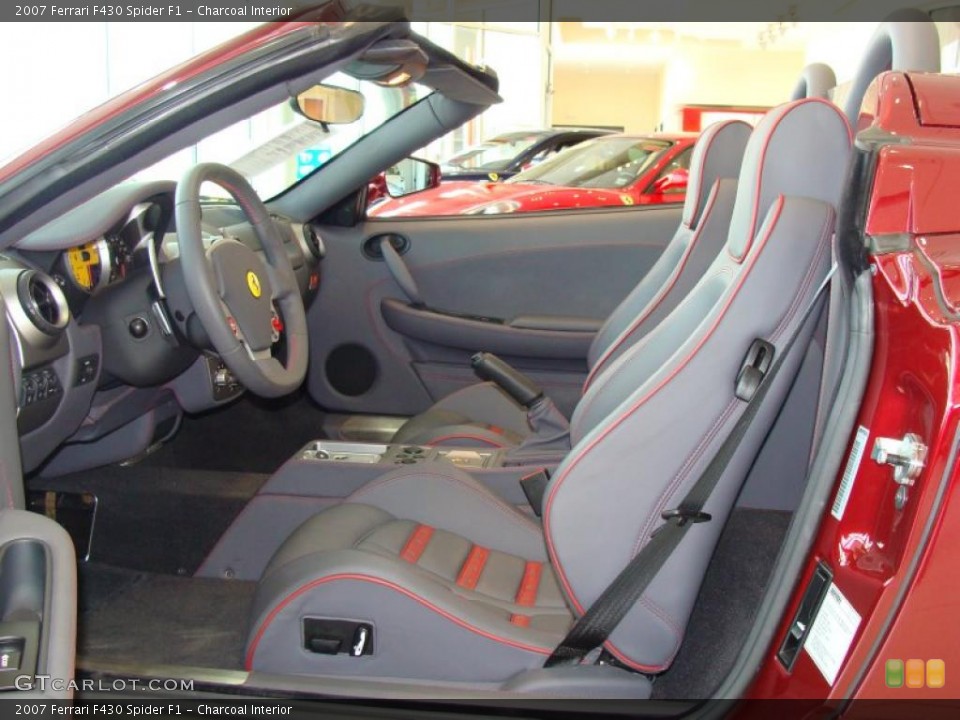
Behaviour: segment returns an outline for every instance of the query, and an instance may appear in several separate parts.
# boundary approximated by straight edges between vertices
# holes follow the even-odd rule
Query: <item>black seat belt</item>
[[[656,530],[649,541],[632,559],[573,626],[545,663],[544,667],[577,663],[593,650],[603,644],[637,601],[693,525],[712,519],[703,509],[747,432],[775,378],[818,304],[819,300],[837,269],[835,263],[815,293],[792,334],[782,348],[772,364],[766,363],[767,367],[748,400],[747,405],[731,432],[678,507],[662,514],[665,523]],[[738,378],[738,387],[744,372],[745,366]]]

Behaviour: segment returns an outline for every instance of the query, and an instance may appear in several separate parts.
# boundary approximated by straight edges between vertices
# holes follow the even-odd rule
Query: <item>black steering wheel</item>
[[[194,166],[181,179],[176,190],[176,225],[182,267],[188,296],[211,342],[223,361],[248,390],[263,397],[278,397],[296,390],[305,379],[308,357],[307,326],[304,307],[297,280],[277,229],[263,203],[245,178],[227,166],[208,162]],[[207,249],[203,245],[200,191],[203,182],[212,182],[228,191],[240,206],[261,244],[266,262],[251,248],[235,239],[225,238],[216,241]],[[282,333],[286,341],[286,363],[281,363],[271,352]]]

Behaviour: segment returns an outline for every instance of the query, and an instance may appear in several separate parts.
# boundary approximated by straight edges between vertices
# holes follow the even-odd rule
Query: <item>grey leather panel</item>
[[[737,186],[737,179],[725,178],[717,181],[712,190],[698,228],[693,231],[683,226],[679,228],[673,242],[651,271],[612,315],[592,346],[591,370],[585,387],[589,388],[620,356],[668,317],[703,277],[725,244],[733,210]]]
[[[728,120],[711,125],[702,132],[694,148],[690,166],[688,182],[688,192],[685,198],[681,223],[691,229],[697,228],[704,212],[711,189],[717,181],[724,178],[735,179],[739,177],[745,149],[752,132],[752,127],[743,120]]]
[[[748,145],[729,234],[729,251],[734,258],[743,257],[756,237],[758,228],[780,195],[816,199],[835,207],[847,177],[844,165],[838,166],[835,158],[849,158],[851,139],[850,131],[844,117],[834,105],[820,99],[808,99],[782,105],[770,111],[758,124],[754,137]]]
[[[486,322],[443,314],[427,309],[417,308],[392,298],[386,298],[381,303],[381,312],[388,327],[403,336],[441,346],[458,348],[471,352],[485,351],[500,355],[511,355],[552,359],[574,359],[585,358],[594,336],[594,332],[562,332],[546,330],[521,329],[505,324]]]
[[[748,347],[755,338],[767,338],[776,345],[788,337],[803,306],[810,298],[829,267],[834,215],[830,206],[812,200],[788,198],[781,212],[773,211],[768,221],[769,239],[754,246],[743,271],[726,252],[717,259],[715,269],[670,318],[620,360],[623,376],[632,374],[629,359],[643,347],[658,348],[671,345],[676,351],[654,372],[637,356],[638,373],[646,378],[611,415],[590,430],[558,469],[548,488],[544,527],[552,546],[551,557],[567,578],[572,596],[582,607],[590,604],[660,524],[660,513],[676,506],[730,431],[745,405],[733,397],[733,384]],[[658,671],[668,666],[675,655],[713,547],[742,481],[781,404],[807,342],[803,337],[705,509],[714,519],[688,535],[614,634],[608,647],[637,668]],[[674,322],[686,317],[698,327],[686,340],[672,335]],[[718,298],[710,286],[723,276],[730,278]],[[709,292],[710,303],[703,303],[700,296]],[[835,160],[843,169],[843,156]]]
[[[428,304],[442,310],[508,319],[524,315],[555,315],[606,318],[658,258],[680,220],[680,207],[572,212],[476,218],[461,216],[429,219],[371,220],[355,228],[319,227],[327,249],[319,294],[309,310],[311,357],[308,388],[312,397],[327,409],[349,412],[372,412],[411,416],[428,408],[433,400],[420,381],[410,362],[469,364],[469,354],[423,343],[417,347],[387,327],[379,309],[384,297],[400,298],[401,294],[383,262],[369,261],[360,250],[365,238],[392,231],[410,239],[410,249],[403,257]],[[359,397],[343,397],[328,383],[324,367],[330,351],[345,343],[358,343],[372,351],[381,374],[373,389]],[[566,369],[556,360],[542,365],[543,369]]]
[[[535,315],[523,315],[509,320],[509,325],[514,328],[523,329],[548,330],[566,332],[584,332],[593,333],[598,332],[604,321],[594,319],[571,316]]]

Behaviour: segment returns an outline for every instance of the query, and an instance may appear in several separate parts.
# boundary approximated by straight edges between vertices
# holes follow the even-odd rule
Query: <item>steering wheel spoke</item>
[[[304,381],[307,363],[306,318],[297,280],[279,233],[265,206],[245,179],[230,168],[215,164],[201,164],[188,171],[177,188],[176,218],[181,259],[190,300],[214,347],[239,380],[252,392],[267,397],[277,397],[293,391]],[[203,182],[215,182],[231,194],[245,214],[261,244],[262,255],[235,238],[224,235],[206,249],[203,244],[199,190]],[[285,332],[291,336],[284,363],[273,355],[273,348]]]

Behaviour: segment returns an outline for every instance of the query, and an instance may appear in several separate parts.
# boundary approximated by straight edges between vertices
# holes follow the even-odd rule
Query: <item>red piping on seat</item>
[[[789,114],[792,109],[803,104],[819,103],[827,106],[835,111],[847,131],[849,143],[853,142],[853,133],[851,125],[847,119],[833,103],[821,98],[804,98],[787,104],[783,106],[778,117],[769,131],[767,139],[762,148],[755,191],[750,228],[747,237],[747,241],[742,252],[739,256],[729,253],[731,257],[739,263],[744,259],[751,249],[757,228],[759,216],[764,170],[767,151],[769,147],[774,133],[781,123]]]
[[[396,591],[417,602],[463,628],[488,639],[525,651],[547,656],[551,654],[552,649],[529,645],[497,636],[476,627],[431,603],[425,599],[394,583],[367,575],[345,573],[330,576],[309,582],[286,596],[268,615],[258,629],[245,657],[245,670],[251,670],[255,652],[267,629],[283,609],[297,598],[312,589],[327,583],[342,580],[352,580],[362,582],[369,582]]]
[[[711,337],[732,305],[761,254],[759,251],[754,253],[746,270],[741,274],[734,290],[708,330],[700,339],[698,343],[674,369],[652,389],[632,405],[576,455],[561,475],[555,477],[544,507],[543,518],[544,535],[548,552],[557,576],[575,610],[582,615],[585,611],[572,589],[553,544],[550,519],[552,503],[559,488],[579,462],[593,449],[678,375]],[[609,640],[605,645],[620,660],[632,668],[647,672],[663,670],[661,666],[647,666],[628,660]],[[777,226],[784,203],[782,194],[777,200],[776,216],[760,242],[761,251]]]
[[[667,298],[681,276],[706,224],[706,219],[712,211],[719,194],[719,180],[712,186],[702,221],[694,232],[680,261],[677,265],[668,282],[661,290],[658,296],[646,305],[639,315],[601,356],[594,364],[583,385],[581,393],[585,394],[595,378],[606,362],[662,303]]]

